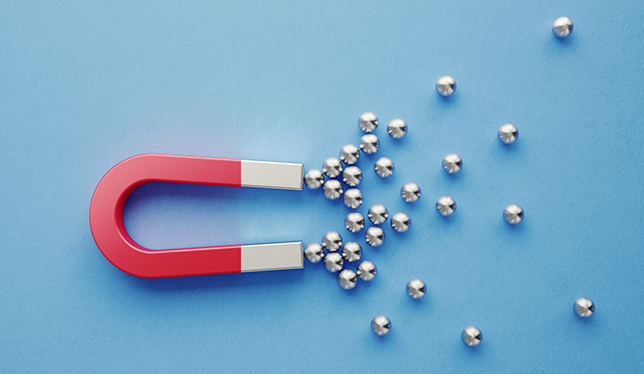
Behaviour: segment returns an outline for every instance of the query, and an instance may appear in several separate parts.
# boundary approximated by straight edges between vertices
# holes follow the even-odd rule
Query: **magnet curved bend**
[[[253,161],[232,159],[156,154],[142,154],[126,159],[109,170],[96,187],[90,206],[90,226],[95,242],[102,253],[114,266],[132,275],[148,278],[154,278],[286,269],[303,268],[302,242],[293,242],[253,245],[229,245],[161,250],[151,250],[136,243],[127,232],[123,220],[123,209],[129,195],[137,188],[146,183],[153,182],[183,183],[239,187],[253,187],[277,189],[302,190],[303,164]]]

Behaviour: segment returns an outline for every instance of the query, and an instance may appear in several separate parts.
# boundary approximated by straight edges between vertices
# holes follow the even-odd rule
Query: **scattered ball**
[[[418,299],[422,298],[425,294],[426,290],[426,286],[425,284],[422,280],[418,279],[413,279],[408,282],[408,283],[406,288],[408,296],[413,299]]]
[[[514,225],[518,224],[522,221],[524,217],[524,213],[523,209],[519,206],[515,204],[509,204],[504,210],[503,216],[505,221],[510,225]]]
[[[388,218],[388,211],[383,205],[379,204],[375,204],[370,207],[368,214],[368,218],[374,225],[379,225],[385,222]]]
[[[594,312],[595,308],[593,301],[584,297],[582,297],[577,299],[573,305],[573,309],[576,315],[581,318],[587,318],[591,316]]]
[[[464,344],[471,347],[476,346],[481,342],[482,338],[482,333],[477,327],[473,326],[469,326],[464,329],[461,337]]]
[[[442,76],[437,80],[436,85],[436,90],[441,96],[446,97],[450,96],[454,93],[456,89],[456,85],[455,81],[452,77],[448,76]]]
[[[407,132],[407,125],[405,121],[401,119],[394,119],[388,123],[388,133],[391,137],[395,139],[399,139],[405,136]]]
[[[374,169],[377,175],[382,178],[388,178],[393,174],[394,170],[394,165],[391,159],[385,157],[381,157],[383,158],[378,159],[375,164]]]
[[[360,151],[358,147],[352,144],[347,144],[341,148],[340,155],[340,160],[347,165],[351,165],[355,164],[358,160],[360,156]]]
[[[358,167],[354,166],[350,166],[345,168],[342,174],[342,178],[344,183],[351,187],[354,187],[360,184],[362,177],[362,172]]]
[[[306,246],[304,251],[304,255],[307,260],[312,263],[316,263],[320,261],[324,258],[325,253],[323,248],[320,244],[316,243],[311,243]]]
[[[367,133],[371,133],[377,128],[378,124],[378,120],[377,116],[373,113],[369,112],[364,112],[359,118],[358,124],[361,130]]]
[[[344,194],[344,205],[352,209],[355,209],[362,205],[363,200],[363,196],[360,190],[356,188],[352,188],[347,190]]]
[[[379,148],[380,143],[378,137],[374,134],[366,134],[361,137],[360,142],[360,148],[364,154],[372,154],[376,153]]]
[[[324,264],[327,270],[332,273],[336,273],[340,271],[343,267],[344,261],[341,255],[337,252],[332,252],[327,254],[324,258]]]
[[[356,285],[357,281],[357,277],[356,273],[352,270],[348,269],[343,269],[338,275],[338,280],[337,278],[338,283],[343,289],[348,290],[353,289]]]
[[[325,182],[323,188],[325,197],[330,200],[335,200],[342,196],[343,190],[342,184],[338,180],[330,179]]]
[[[454,200],[454,199],[449,196],[442,196],[444,197],[439,198],[436,204],[436,209],[439,214],[443,216],[451,216],[454,212],[456,208],[456,204]]]
[[[345,226],[347,230],[354,233],[358,232],[364,228],[365,222],[364,217],[360,213],[356,212],[352,212],[347,215],[345,219]]]
[[[334,178],[338,176],[342,172],[343,168],[342,162],[338,158],[332,157],[325,160],[323,166],[322,171],[326,176],[330,178]]]
[[[421,196],[421,192],[420,187],[415,183],[412,182],[404,184],[401,190],[401,193],[403,200],[409,203],[412,203],[418,200]]]
[[[347,242],[344,246],[342,250],[342,255],[344,259],[348,262],[355,262],[360,260],[362,253],[362,249],[360,245],[356,242]]]
[[[462,166],[462,159],[456,154],[447,154],[449,155],[445,156],[442,162],[443,169],[449,174],[453,174],[457,173],[461,170]]]
[[[324,174],[320,170],[316,169],[311,169],[306,172],[304,179],[304,183],[309,189],[314,190],[320,188],[324,183]]]
[[[499,128],[498,133],[498,137],[500,141],[504,144],[510,144],[514,143],[517,139],[519,134],[518,135],[518,130],[514,125],[510,124],[504,124]]]
[[[322,241],[322,247],[330,252],[335,252],[341,247],[343,243],[341,235],[335,231],[329,231],[323,236]]]
[[[396,231],[400,233],[404,232],[408,230],[411,224],[411,222],[410,218],[407,214],[402,212],[397,212],[399,213],[394,214],[391,219],[391,227]]]
[[[377,271],[377,269],[374,263],[370,261],[363,261],[358,265],[357,270],[357,274],[360,279],[364,281],[370,281],[374,279],[376,275]]]
[[[371,323],[371,328],[374,333],[379,336],[383,336],[389,333],[391,326],[391,322],[387,317],[383,315],[379,315],[374,318]]]
[[[572,33],[573,29],[573,23],[569,18],[565,17],[559,17],[553,22],[552,27],[553,32],[557,37],[562,39],[568,37]]]
[[[377,226],[372,226],[366,230],[365,235],[365,242],[372,247],[377,247],[383,244],[385,237],[384,232],[381,227]]]

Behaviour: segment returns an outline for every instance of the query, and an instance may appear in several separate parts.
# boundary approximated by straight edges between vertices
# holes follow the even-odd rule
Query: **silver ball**
[[[408,296],[413,299],[418,299],[422,298],[425,294],[426,290],[426,286],[425,284],[422,280],[418,279],[413,279],[408,282],[408,283],[406,288]]]
[[[354,166],[350,166],[345,168],[342,174],[342,178],[344,183],[351,187],[354,187],[360,184],[362,177],[362,172],[358,167]]]
[[[343,190],[342,185],[339,181],[334,179],[330,179],[325,182],[323,188],[325,197],[330,200],[336,200],[342,196]]]
[[[375,204],[370,207],[368,214],[368,218],[374,225],[379,225],[385,222],[388,218],[388,211],[383,205],[379,204]]]
[[[360,213],[356,212],[352,212],[347,215],[345,219],[345,226],[347,230],[354,233],[358,232],[364,228],[365,222],[364,217]]]
[[[573,22],[569,18],[565,17],[559,17],[553,22],[552,26],[552,30],[555,35],[559,38],[566,38],[572,33],[573,29]]]
[[[415,183],[411,182],[406,184],[402,186],[401,193],[403,200],[404,200],[409,203],[412,203],[418,200],[421,196],[421,192],[420,187]]]
[[[573,305],[573,309],[576,315],[581,318],[587,318],[591,316],[594,312],[595,308],[593,301],[584,297],[582,297],[577,299]]]
[[[405,121],[401,119],[397,118],[389,122],[388,127],[388,133],[391,137],[395,139],[399,139],[405,136],[407,132],[407,125]]]
[[[370,261],[363,261],[358,265],[357,270],[357,274],[360,279],[364,281],[370,281],[374,279],[376,275],[377,271],[377,269],[374,263]]]
[[[326,159],[323,164],[322,172],[329,178],[334,178],[338,176],[342,172],[343,168],[342,162],[338,158],[332,157]]]
[[[360,142],[360,149],[366,154],[372,154],[376,153],[379,148],[380,143],[378,137],[374,134],[366,134],[361,137]]]
[[[462,166],[462,159],[456,154],[449,154],[444,157],[444,158],[442,162],[443,169],[449,174],[453,174],[457,173],[461,170]]]
[[[456,84],[454,79],[450,76],[442,76],[437,80],[436,85],[436,90],[441,96],[446,97],[451,96],[455,92],[456,88]]]
[[[304,251],[304,255],[307,260],[312,263],[316,263],[323,259],[325,254],[323,247],[320,244],[316,243],[311,243],[306,246]]]
[[[377,175],[382,178],[388,178],[393,174],[395,166],[392,160],[386,157],[381,157],[383,158],[378,159],[375,164],[374,169]]]
[[[367,133],[371,133],[377,128],[378,124],[378,118],[374,113],[370,112],[366,112],[359,116],[358,124],[361,130]]]
[[[348,290],[353,289],[356,285],[357,281],[357,277],[356,273],[352,270],[348,269],[344,269],[338,274],[338,278],[337,281],[340,286],[341,287],[346,290]]]
[[[324,183],[324,174],[320,170],[316,169],[311,169],[306,172],[304,178],[304,182],[306,186],[310,189],[314,190],[320,188]]]
[[[352,144],[347,144],[341,148],[340,155],[340,160],[348,165],[352,165],[356,163],[360,156],[360,151],[358,147]]]
[[[344,194],[344,205],[352,209],[355,209],[362,205],[363,200],[363,196],[360,190],[356,188],[352,188],[347,190]]]
[[[343,267],[344,261],[341,255],[337,252],[332,252],[327,254],[324,258],[324,264],[327,270],[332,273],[336,273],[340,271]]]
[[[383,244],[385,238],[385,234],[381,227],[377,226],[372,226],[366,230],[365,235],[365,242],[372,247],[377,247]]]
[[[341,235],[335,231],[329,231],[323,236],[322,241],[322,247],[330,252],[334,252],[338,250],[343,244]]]
[[[404,232],[408,230],[411,224],[411,222],[410,217],[406,214],[402,212],[398,212],[391,217],[391,227],[396,231],[400,233]]]
[[[482,338],[482,333],[477,327],[473,326],[469,326],[464,329],[461,336],[463,343],[470,347],[477,346],[481,342]]]
[[[356,242],[347,242],[344,246],[342,250],[342,255],[345,260],[352,263],[357,261],[361,259],[362,253],[362,249],[360,245]]]
[[[524,217],[524,213],[523,209],[519,206],[515,204],[509,204],[504,210],[503,216],[505,221],[510,225],[514,225],[518,224],[522,221]]]
[[[498,137],[500,141],[504,144],[510,144],[514,143],[517,139],[519,135],[518,130],[514,125],[510,124],[504,124],[499,128],[498,133]]]
[[[374,318],[371,323],[371,328],[374,333],[379,336],[383,336],[389,333],[391,326],[391,322],[387,317],[383,315],[379,315]]]
[[[436,204],[436,209],[439,214],[443,216],[451,216],[454,212],[456,208],[456,204],[453,198],[452,198],[448,196],[444,196],[440,198],[439,198]]]

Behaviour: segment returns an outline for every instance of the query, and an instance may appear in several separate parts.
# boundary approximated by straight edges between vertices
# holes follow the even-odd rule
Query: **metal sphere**
[[[307,187],[312,190],[320,188],[324,183],[324,174],[320,170],[316,169],[311,169],[306,172],[304,178],[304,182]]]
[[[352,165],[356,163],[360,156],[360,151],[358,147],[352,144],[347,144],[341,148],[340,155],[340,160],[347,165]]]
[[[461,169],[463,165],[462,164],[462,159],[456,154],[449,154],[444,157],[444,158],[442,162],[443,169],[449,174],[453,174],[458,173]]]
[[[363,196],[360,190],[356,188],[352,188],[347,190],[344,194],[344,205],[352,209],[355,209],[362,205],[363,200]]]
[[[464,344],[471,347],[476,346],[481,342],[482,338],[482,333],[477,327],[473,326],[467,326],[463,331],[461,337]]]
[[[553,22],[552,26],[552,30],[555,35],[559,38],[566,38],[572,33],[573,29],[573,22],[569,18],[565,17],[559,17]]]
[[[354,187],[360,184],[362,177],[362,172],[358,167],[354,166],[350,166],[345,168],[342,174],[342,178],[344,183],[351,187]]]
[[[407,125],[405,121],[401,119],[397,118],[389,122],[387,130],[389,135],[393,138],[395,139],[399,139],[405,136],[407,132]]]
[[[379,315],[374,318],[371,323],[371,328],[374,333],[379,336],[383,336],[389,333],[391,326],[391,322],[387,317],[383,315]]]
[[[452,198],[448,196],[444,196],[440,198],[439,198],[436,204],[436,209],[439,214],[443,216],[451,216],[454,212],[456,208],[456,204],[453,198]]]
[[[357,274],[360,279],[364,281],[370,281],[374,279],[376,275],[377,271],[377,269],[374,263],[370,261],[363,261],[358,265],[357,270]]]
[[[332,157],[326,159],[323,164],[322,172],[329,178],[334,178],[338,176],[342,172],[343,168],[342,162],[338,158]]]
[[[360,142],[360,149],[366,154],[372,154],[376,153],[379,148],[380,143],[378,137],[374,134],[366,134],[361,137]]]
[[[581,318],[587,318],[591,316],[594,312],[595,308],[593,301],[584,297],[582,297],[577,299],[573,305],[573,309],[576,315]]]
[[[342,270],[343,265],[344,261],[341,255],[337,252],[332,252],[327,254],[324,258],[324,264],[327,270],[332,273],[336,273]]]
[[[374,169],[377,175],[382,178],[388,178],[393,174],[395,166],[392,160],[386,157],[381,157],[383,158],[378,159],[375,164]]]
[[[514,225],[518,224],[522,221],[524,217],[524,213],[523,209],[519,206],[515,204],[509,204],[504,210],[503,216],[505,221],[510,225]]]
[[[335,231],[329,231],[323,236],[322,241],[322,247],[330,252],[335,252],[341,247],[343,243],[341,235]]]
[[[391,227],[396,231],[400,233],[404,232],[408,230],[411,224],[411,222],[410,218],[407,214],[402,212],[398,212],[391,217]]]
[[[442,76],[437,80],[436,85],[436,90],[441,96],[446,97],[451,96],[455,92],[456,88],[456,84],[454,79],[450,76]]]
[[[374,113],[370,112],[366,112],[359,116],[358,124],[361,130],[367,133],[371,133],[377,128],[378,124],[378,118]]]
[[[364,228],[365,222],[364,217],[360,213],[356,212],[352,212],[347,215],[345,219],[345,226],[347,230],[354,233],[358,232]]]
[[[385,234],[381,227],[377,226],[372,226],[366,230],[365,235],[365,242],[372,247],[377,247],[383,244],[385,238]]]
[[[355,262],[361,259],[362,253],[362,249],[360,245],[356,242],[347,242],[344,246],[342,250],[342,255],[344,259],[348,262]]]
[[[408,283],[406,288],[408,296],[413,299],[419,299],[423,297],[425,295],[426,291],[426,286],[424,282],[422,280],[418,279],[413,279],[408,282]]]
[[[320,261],[324,258],[325,253],[323,248],[320,244],[316,243],[311,243],[306,246],[304,251],[304,255],[307,260],[312,263],[316,263]]]
[[[519,135],[518,130],[514,125],[510,124],[504,124],[499,128],[498,133],[498,137],[500,141],[504,144],[510,144],[514,143],[517,139]]]
[[[352,270],[348,269],[343,269],[338,275],[337,282],[343,289],[348,290],[352,289],[356,286],[357,282],[357,277],[356,273]]]
[[[418,200],[421,196],[421,192],[420,187],[415,183],[412,182],[404,184],[401,190],[401,193],[403,200],[409,203],[412,203]]]
[[[330,200],[335,200],[341,197],[344,190],[340,181],[334,179],[330,179],[325,182],[323,188],[325,197]]]
[[[379,225],[385,222],[388,218],[388,211],[383,205],[379,204],[373,204],[369,209],[368,214],[368,218],[374,225]]]

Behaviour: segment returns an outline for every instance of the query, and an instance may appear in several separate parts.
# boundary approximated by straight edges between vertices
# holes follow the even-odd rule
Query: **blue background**
[[[4,1],[0,5],[0,308],[0,372],[6,372],[406,372],[634,372],[643,370],[644,237],[642,227],[644,164],[643,4],[637,1],[467,1],[343,2],[73,1],[38,2]],[[374,281],[344,292],[321,264],[306,263],[304,270],[152,280],[129,276],[108,263],[93,242],[88,223],[89,201],[99,180],[115,163],[135,154],[152,152],[297,162],[316,169],[345,144],[359,142],[358,115],[369,110],[380,117],[381,151],[358,162],[364,173],[362,214],[375,202],[412,216],[412,229],[399,235],[387,225],[385,245],[369,249],[360,234],[349,234],[342,226],[347,207],[324,199],[321,190],[296,192],[158,184],[145,185],[133,194],[124,212],[127,228],[138,243],[155,248],[299,240],[318,241],[327,230],[338,230],[346,240],[357,240],[380,271]],[[554,18],[568,15],[576,25],[571,38],[558,41],[549,30]],[[527,220],[514,228],[502,222],[502,209],[512,202],[524,207]],[[581,295],[595,300],[597,313],[586,321],[574,316],[572,302]],[[397,166],[392,178],[380,181],[371,170],[376,157],[390,156]],[[470,324],[483,330],[484,342],[473,350],[460,343],[460,331]],[[436,94],[433,82],[442,75],[453,75],[459,87],[447,101]],[[424,194],[416,204],[406,204],[399,198],[399,188],[407,181],[417,181]],[[507,148],[496,139],[497,128],[511,122],[521,130],[518,142]],[[459,205],[456,214],[445,220],[432,207],[441,195],[452,195]],[[427,282],[428,295],[417,302],[406,297],[405,283],[416,276]],[[439,164],[444,154],[460,153],[465,168],[455,176],[446,175]],[[399,116],[409,124],[408,136],[397,142],[386,135],[386,123]],[[370,320],[379,313],[391,317],[393,330],[381,339],[370,332]]]

